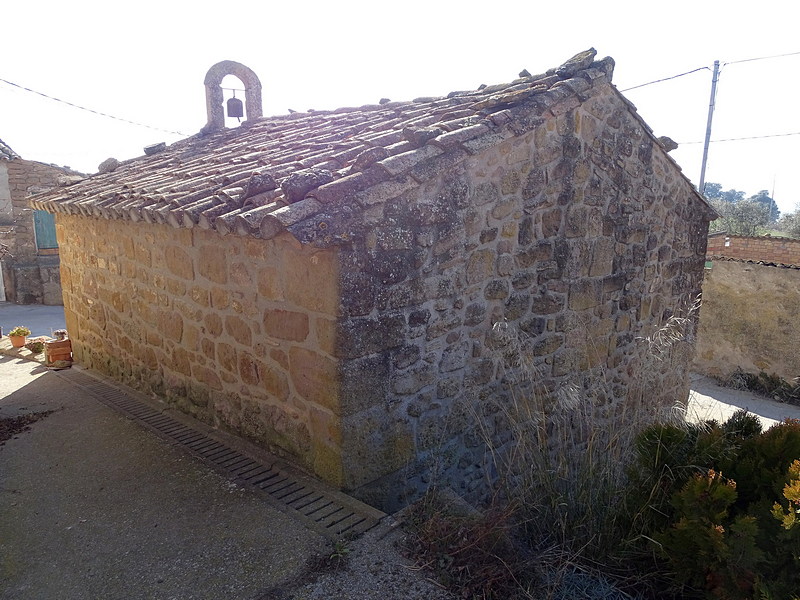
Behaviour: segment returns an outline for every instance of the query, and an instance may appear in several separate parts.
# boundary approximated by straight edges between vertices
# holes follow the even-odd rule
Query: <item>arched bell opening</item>
[[[234,75],[226,75],[221,82],[221,87],[223,92],[225,124],[225,128],[233,128],[237,127],[246,119],[247,111],[245,91],[244,83],[240,79]]]
[[[227,123],[226,118],[233,119],[229,122],[235,127],[242,120],[252,120],[262,116],[261,84],[255,73],[246,66],[234,61],[223,61],[211,67],[205,77],[206,98],[208,121],[200,133],[208,133],[225,128]],[[235,88],[223,82],[232,80],[242,85],[244,90],[243,99],[238,91],[235,99],[232,92]],[[230,87],[229,96],[226,97],[224,87]],[[229,113],[233,113],[234,117],[228,117]]]

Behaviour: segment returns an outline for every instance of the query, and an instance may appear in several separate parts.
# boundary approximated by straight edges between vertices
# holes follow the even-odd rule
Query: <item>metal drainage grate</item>
[[[98,400],[138,422],[164,439],[183,448],[213,467],[230,480],[264,494],[276,502],[279,507],[299,518],[309,527],[336,541],[344,536],[360,535],[374,526],[384,517],[384,513],[308,477],[293,473],[275,463],[269,464],[242,452],[215,438],[152,408],[115,384],[111,384],[73,368],[58,372],[59,376],[82,389]]]

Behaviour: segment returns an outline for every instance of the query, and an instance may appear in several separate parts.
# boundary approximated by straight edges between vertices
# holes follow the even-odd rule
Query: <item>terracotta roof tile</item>
[[[192,137],[172,144],[159,153],[121,162],[114,170],[34,197],[33,206],[50,211],[167,224],[176,227],[196,227],[269,238],[287,229],[307,235],[304,221],[343,209],[348,214],[383,202],[432,177],[467,157],[535,126],[549,109],[556,114],[611,80],[613,59],[594,61],[595,51],[591,50],[573,57],[558,69],[477,90],[454,92],[447,96],[418,98],[408,102],[391,102],[262,118],[244,123],[241,127]]]
[[[20,158],[20,156],[13,151],[8,145],[4,143],[2,139],[0,139],[0,159],[12,160],[13,159]]]

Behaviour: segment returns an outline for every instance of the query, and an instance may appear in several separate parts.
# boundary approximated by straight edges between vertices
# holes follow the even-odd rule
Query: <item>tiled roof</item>
[[[750,264],[791,269],[800,270],[800,264],[794,264],[763,260],[757,260],[738,258],[728,257],[720,255],[709,255],[706,260],[715,261],[719,261],[734,262]]]
[[[594,50],[578,54],[558,68],[533,77],[526,72],[510,83],[488,86],[472,91],[453,92],[446,96],[364,106],[260,118],[236,128],[186,138],[154,154],[118,163],[110,172],[100,173],[75,184],[34,197],[33,206],[45,210],[114,219],[168,223],[176,227],[198,227],[268,238],[336,205],[358,208],[393,198],[472,155],[537,126],[547,114],[561,114],[579,105],[591,89],[610,82],[615,62],[610,57],[596,62]]]
[[[0,139],[0,159],[4,159],[9,160],[13,159],[20,158],[19,155],[14,152],[8,145],[4,143],[2,139]]]

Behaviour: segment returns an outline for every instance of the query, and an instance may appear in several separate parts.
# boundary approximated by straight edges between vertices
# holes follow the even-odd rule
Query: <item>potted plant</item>
[[[8,335],[14,348],[20,348],[25,345],[27,336],[31,334],[30,329],[24,326],[17,326],[10,331]]]

